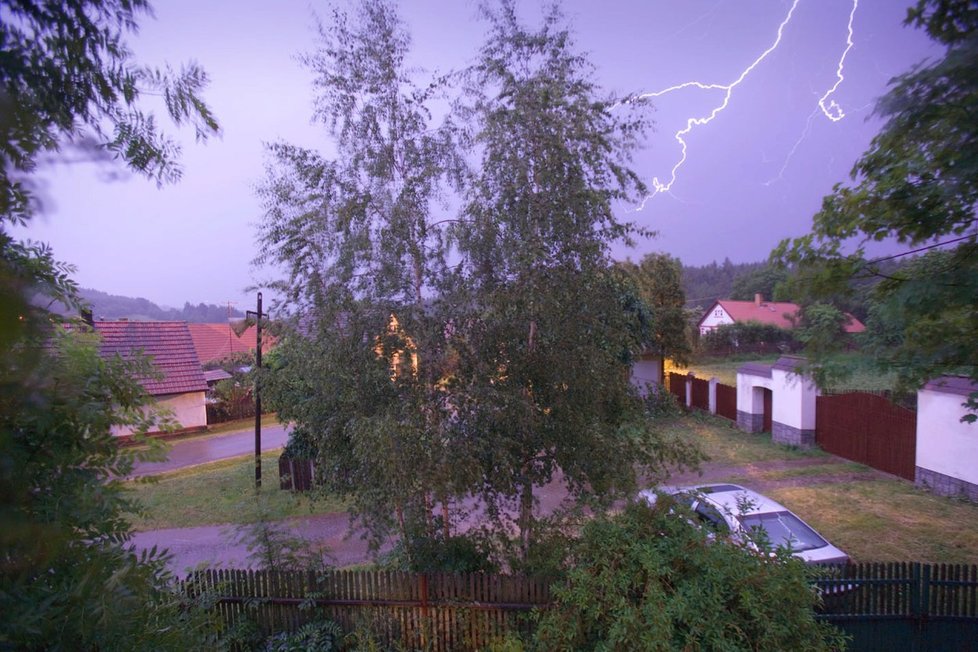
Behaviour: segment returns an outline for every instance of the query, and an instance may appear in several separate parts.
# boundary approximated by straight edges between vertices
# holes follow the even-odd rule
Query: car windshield
[[[827,542],[792,513],[785,511],[772,513],[742,515],[738,517],[745,530],[751,532],[762,531],[768,542],[774,547],[786,547],[793,551],[804,551],[826,546]]]

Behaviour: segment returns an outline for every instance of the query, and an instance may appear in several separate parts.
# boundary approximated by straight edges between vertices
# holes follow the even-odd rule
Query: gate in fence
[[[882,396],[863,392],[853,392],[844,394],[820,396],[816,400],[816,441],[821,448],[831,453],[913,481],[915,477],[916,439],[916,413],[893,403]]]
[[[848,649],[859,652],[953,650],[962,652],[978,651],[978,566],[905,563],[864,563],[830,568],[831,579],[820,580],[816,583],[822,592],[824,607],[819,617],[830,622],[853,637]]]

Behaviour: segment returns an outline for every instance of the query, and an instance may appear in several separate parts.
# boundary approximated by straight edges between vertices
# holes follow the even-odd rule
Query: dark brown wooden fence
[[[292,459],[283,454],[278,460],[280,483],[280,488],[284,490],[297,491],[308,491],[315,485],[315,467],[313,459]]]
[[[668,389],[675,397],[680,406],[686,408],[686,385],[687,375],[673,372],[669,372],[668,377]]]
[[[691,406],[700,410],[709,411],[709,380],[697,378],[692,379]]]
[[[248,394],[235,401],[223,401],[206,405],[207,419],[207,423],[210,425],[236,420],[243,419],[255,416],[255,403],[251,395]]]
[[[716,395],[717,415],[735,421],[737,420],[737,391],[736,387],[718,383],[716,386]]]
[[[526,616],[534,609],[549,606],[551,598],[547,582],[516,576],[473,574],[421,574],[386,571],[335,571],[323,573],[292,571],[267,571],[211,569],[193,574],[185,581],[185,592],[195,596],[206,596],[213,601],[221,619],[228,627],[250,618],[264,634],[296,630],[304,623],[319,618],[334,620],[347,631],[368,628],[383,642],[413,649],[437,651],[480,650],[511,632],[528,633],[530,624]]]
[[[910,480],[914,480],[916,443],[916,412],[897,405],[881,396],[861,391],[837,395],[819,396],[816,401],[816,441],[821,448],[831,453]]]

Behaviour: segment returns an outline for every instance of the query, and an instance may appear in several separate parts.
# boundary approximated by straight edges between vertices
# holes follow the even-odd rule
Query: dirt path
[[[702,465],[701,472],[684,472],[671,475],[665,484],[682,485],[735,482],[762,492],[786,486],[807,486],[821,483],[870,479],[889,476],[873,469],[838,468],[845,460],[829,456],[786,460],[774,460],[737,465],[731,464],[709,463]],[[190,528],[179,528],[141,532],[134,536],[133,543],[136,549],[168,548],[172,556],[169,566],[177,575],[184,575],[188,569],[203,565],[244,568],[253,565],[249,560],[250,553],[232,525],[216,525]],[[370,561],[366,542],[355,532],[351,534],[348,515],[344,513],[328,513],[287,519],[284,523],[292,535],[308,540],[311,546],[325,547],[333,557],[332,564],[346,566]],[[537,489],[540,515],[552,513],[567,495],[561,480]],[[797,475],[780,475],[780,473],[821,466],[827,467],[824,473],[814,472]],[[462,527],[476,527],[479,523],[479,515],[475,512]]]

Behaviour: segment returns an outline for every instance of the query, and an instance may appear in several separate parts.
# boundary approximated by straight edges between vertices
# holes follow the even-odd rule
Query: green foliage
[[[464,77],[468,94],[443,123],[435,123],[427,106],[447,92],[452,75],[419,86],[404,65],[410,41],[390,2],[365,0],[352,18],[335,11],[317,52],[303,59],[316,74],[317,114],[335,141],[337,156],[331,161],[310,150],[280,143],[269,148],[274,164],[260,193],[266,209],[259,261],[282,263],[289,277],[279,284],[298,319],[283,343],[267,391],[284,419],[298,424],[295,449],[315,450],[326,490],[347,496],[374,545],[398,531],[408,566],[468,562],[471,550],[458,548],[452,530],[468,498],[477,496],[500,537],[507,538],[514,523],[526,543],[532,530],[533,487],[550,481],[560,469],[574,496],[608,501],[635,488],[637,475],[696,458],[688,446],[653,432],[627,377],[627,365],[641,348],[650,318],[630,285],[613,270],[608,248],[638,231],[612,214],[614,201],[640,195],[645,188],[626,164],[646,126],[643,101],[601,97],[586,58],[575,52],[557,9],[534,31],[519,25],[512,2],[484,12],[490,28],[478,62]],[[433,204],[446,186],[465,191],[459,219],[435,219]],[[458,145],[468,145],[477,170],[465,170]]]
[[[252,523],[238,526],[236,532],[236,542],[245,546],[249,554],[249,560],[261,568],[270,571],[301,570],[314,571],[325,571],[331,568],[328,550],[294,534],[288,521],[271,521],[271,509],[266,497],[260,492],[255,495],[258,519]]]
[[[134,649],[150,645],[159,649],[183,649],[201,644],[209,636],[206,620],[192,609],[184,610],[165,565],[165,557],[156,550],[138,555],[126,549],[131,530],[124,514],[138,509],[121,489],[121,480],[132,468],[133,456],[114,441],[109,429],[125,424],[145,432],[153,422],[153,415],[144,413],[145,393],[133,379],[150,373],[146,360],[102,359],[98,354],[94,337],[54,330],[14,343],[3,358],[3,389],[0,393],[0,524],[0,611],[3,615],[0,644],[17,648]]]
[[[381,567],[394,570],[427,573],[432,572],[465,573],[481,572],[490,573],[498,572],[498,566],[491,561],[493,555],[488,541],[474,534],[450,536],[446,538],[440,534],[430,535],[423,531],[409,532],[408,538],[399,540],[391,551],[385,554],[380,561]]]
[[[852,294],[851,279],[873,276],[883,279],[869,294],[871,327],[866,336],[868,356],[880,369],[896,369],[902,385],[914,389],[936,374],[962,372],[978,379],[976,340],[971,333],[976,322],[975,281],[978,276],[978,246],[974,234],[978,194],[978,124],[973,118],[978,107],[978,14],[973,3],[951,0],[921,0],[908,13],[907,23],[924,28],[948,47],[943,58],[918,66],[892,81],[890,91],[877,103],[876,114],[886,125],[852,169],[852,185],[837,185],[815,217],[812,234],[782,242],[771,257],[798,266],[801,276],[794,284],[814,301]],[[914,246],[943,242],[949,247],[889,272],[865,256],[866,243],[888,240]],[[813,349],[812,357],[818,365],[822,352]]]
[[[333,621],[323,620],[317,620],[303,625],[297,631],[290,633],[283,632],[273,636],[266,641],[264,649],[267,652],[336,652],[343,649],[344,633],[341,627]]]
[[[648,340],[644,342],[643,348],[669,358],[679,365],[687,363],[692,352],[690,326],[685,309],[686,299],[682,285],[682,266],[679,260],[666,254],[651,253],[644,256],[638,264],[627,261],[618,265],[637,286],[639,295],[650,311],[650,319]]]
[[[784,294],[783,284],[788,280],[788,271],[781,267],[767,263],[739,274],[735,278],[728,298],[736,300],[752,301],[758,293],[768,300],[782,301],[789,300]]]
[[[708,355],[739,350],[746,351],[752,351],[767,348],[790,350],[796,345],[796,338],[792,331],[770,324],[766,324],[754,321],[747,321],[720,325],[699,338],[699,352]]]
[[[217,131],[217,122],[197,95],[207,78],[195,63],[176,73],[136,65],[124,39],[136,29],[136,18],[150,9],[144,0],[85,0],[70,3],[39,1],[4,3],[0,31],[0,233],[0,517],[0,646],[21,649],[193,649],[213,644],[208,622],[193,605],[180,599],[159,551],[137,555],[126,547],[131,532],[124,513],[135,510],[119,482],[132,467],[132,457],[119,449],[110,432],[114,426],[132,426],[143,433],[155,419],[135,378],[152,375],[146,360],[101,359],[91,335],[63,332],[52,325],[60,320],[31,302],[38,296],[76,309],[80,303],[70,266],[58,262],[47,245],[14,239],[7,231],[14,224],[26,225],[39,208],[37,173],[42,166],[59,161],[59,151],[70,148],[92,159],[121,158],[128,167],[162,183],[180,177],[176,145],[158,130],[153,114],[140,108],[140,95],[145,92],[161,95],[167,112],[176,124],[191,122],[200,140]]]
[[[461,164],[454,147],[452,123],[435,124],[429,107],[443,97],[444,79],[423,80],[405,64],[411,42],[392,4],[379,0],[363,1],[352,17],[335,10],[329,23],[321,28],[319,48],[302,60],[315,74],[316,114],[334,141],[336,156],[332,161],[311,150],[279,142],[268,149],[273,162],[260,193],[266,213],[260,232],[263,252],[256,263],[280,262],[289,277],[278,285],[300,326],[286,336],[268,394],[284,418],[298,424],[303,434],[317,438],[314,447],[329,490],[352,496],[352,512],[367,525],[375,544],[397,529],[404,537],[412,515],[431,528],[430,507],[434,500],[448,502],[466,489],[466,445],[449,431],[451,408],[446,402],[443,382],[450,372],[452,352],[445,345],[445,327],[454,315],[447,304],[433,299],[448,279],[446,222],[431,215],[445,183],[457,180]]]
[[[675,396],[666,388],[664,384],[653,384],[648,387],[644,400],[645,409],[648,415],[652,418],[667,418],[676,417],[682,414],[682,409]]]
[[[814,613],[817,597],[809,585],[806,566],[784,552],[760,552],[694,525],[677,511],[680,507],[665,497],[654,506],[632,502],[618,516],[597,518],[585,526],[579,539],[568,548],[566,576],[554,589],[555,607],[541,613],[535,636],[535,649],[546,650],[834,650],[843,647],[841,638],[831,627],[815,620]]]
[[[182,172],[176,162],[179,146],[159,131],[153,114],[140,108],[140,97],[144,92],[162,96],[168,113],[176,124],[190,122],[199,141],[218,131],[217,121],[197,95],[208,81],[201,67],[190,63],[178,72],[148,68],[134,63],[124,37],[135,31],[138,17],[151,11],[145,0],[90,0],[69,4],[37,0],[8,4],[0,30],[0,40],[5,46],[1,64],[0,159],[4,170],[0,184],[0,220],[28,222],[37,206],[30,176],[43,161],[41,157],[69,146],[93,156],[104,155],[123,160],[129,167],[162,183],[177,180]]]
[[[514,2],[483,9],[490,31],[470,74],[467,114],[477,147],[478,167],[467,193],[462,219],[452,229],[462,260],[452,345],[459,353],[450,395],[460,433],[469,441],[479,469],[477,492],[497,533],[519,532],[521,555],[525,561],[534,537],[534,488],[550,482],[560,470],[574,500],[607,502],[634,489],[639,472],[655,475],[668,463],[689,461],[690,449],[660,436],[645,418],[640,399],[627,381],[629,354],[642,349],[643,313],[612,267],[608,248],[640,232],[634,224],[619,220],[612,209],[614,201],[641,196],[645,187],[627,164],[647,125],[644,103],[634,98],[604,97],[592,77],[592,67],[585,56],[577,52],[559,9],[553,8],[538,27],[528,28],[518,22]]]
[[[186,302],[182,309],[169,308],[165,310],[155,303],[144,298],[134,298],[111,294],[88,288],[80,288],[78,292],[82,300],[91,307],[96,319],[113,320],[123,318],[134,320],[186,321],[193,323],[224,323],[229,317],[244,318],[244,313],[235,308],[222,305],[200,303],[196,305]],[[58,311],[73,317],[75,313],[69,306],[63,306]]]
[[[727,258],[721,263],[714,262],[701,266],[683,265],[683,287],[688,303],[693,307],[699,307],[700,314],[717,300],[731,298],[733,293],[733,285],[735,280],[764,267],[766,263],[733,263]]]

